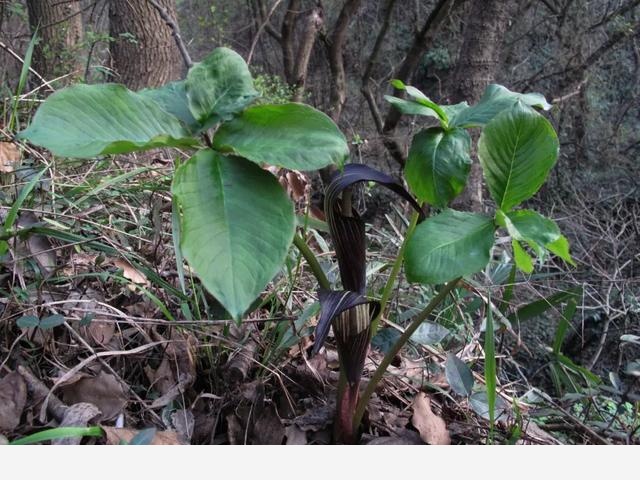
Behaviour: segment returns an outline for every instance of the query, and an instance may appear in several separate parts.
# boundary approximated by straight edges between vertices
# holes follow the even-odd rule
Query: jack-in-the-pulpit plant
[[[515,265],[524,272],[533,271],[533,253],[542,261],[550,251],[571,264],[568,243],[554,222],[531,210],[517,208],[541,187],[558,156],[558,139],[550,123],[532,107],[550,108],[541,94],[518,94],[491,84],[478,104],[437,105],[418,90],[396,81],[393,86],[406,92],[408,99],[386,97],[401,113],[434,117],[440,125],[425,128],[413,138],[404,174],[410,193],[395,179],[364,165],[344,164],[350,153],[346,139],[327,115],[300,103],[256,104],[257,92],[247,65],[238,54],[222,47],[191,68],[185,80],[135,93],[118,84],[75,85],[56,92],[41,105],[28,128],[18,136],[63,157],[91,158],[163,147],[179,147],[193,152],[190,159],[177,167],[172,183],[178,262],[183,254],[204,285],[238,323],[283,265],[293,242],[300,249],[323,287],[320,291],[321,312],[315,335],[314,352],[318,352],[333,326],[342,368],[336,422],[337,441],[356,442],[365,406],[392,358],[460,280],[483,270],[490,261],[497,227],[510,234]],[[394,191],[416,211],[380,302],[367,297],[365,225],[351,203],[351,189],[357,182],[376,182]],[[298,170],[316,170],[334,163],[340,169],[326,191],[325,211],[339,266],[342,287],[333,291],[310,250],[296,232],[296,219],[293,204],[275,177],[262,167],[268,165]],[[377,322],[383,312],[403,261],[409,281],[437,286],[437,293],[427,307],[418,314],[381,363],[362,394],[360,386],[364,363]],[[449,203],[464,190],[471,165],[471,138],[466,129],[482,128],[477,150],[487,187],[496,206],[493,216],[449,209]],[[425,203],[433,215],[425,219]]]
[[[336,428],[338,439],[345,442],[355,441],[366,404],[391,360],[413,333],[463,277],[482,271],[489,264],[497,227],[505,228],[511,237],[515,265],[523,272],[532,273],[533,261],[526,247],[543,261],[548,251],[572,264],[568,243],[555,223],[532,210],[516,209],[522,202],[532,197],[543,184],[558,155],[558,139],[550,123],[531,107],[547,109],[551,107],[540,94],[518,94],[498,85],[490,85],[478,104],[437,105],[416,89],[395,80],[394,86],[408,94],[409,100],[386,97],[402,113],[437,117],[440,126],[426,128],[413,137],[404,174],[412,193],[436,214],[425,220],[419,204],[396,180],[363,165],[348,165],[335,178],[326,191],[325,210],[340,269],[344,291],[321,292],[321,315],[316,334],[316,352],[324,340],[332,323],[345,379],[338,392]],[[363,395],[359,399],[359,386],[369,343],[372,335],[372,320],[384,310],[386,298],[380,303],[366,298],[365,226],[351,206],[350,186],[360,181],[373,181],[389,187],[408,201],[418,211],[396,265],[404,260],[408,280],[422,284],[441,285],[439,293],[415,319],[387,354],[370,381]],[[487,186],[496,205],[493,217],[478,213],[452,210],[447,205],[465,189],[471,165],[471,137],[466,129],[482,127],[478,148],[478,154]],[[393,286],[397,269],[386,286]],[[494,406],[490,402],[491,418]]]

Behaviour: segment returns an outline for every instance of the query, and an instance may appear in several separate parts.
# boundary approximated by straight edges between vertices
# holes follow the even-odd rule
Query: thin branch
[[[393,9],[397,0],[387,0],[383,8],[383,22],[377,37],[362,78],[362,82],[361,91],[366,100],[374,120],[378,133],[382,134],[383,128],[383,121],[376,101],[371,90],[371,76],[385,38],[388,30],[390,26]]]
[[[193,63],[186,47],[180,33],[180,29],[178,24],[160,4],[158,4],[156,0],[147,0],[158,12],[160,16],[171,29],[172,30],[172,34],[185,64],[187,68],[192,68]]]
[[[276,0],[272,7],[267,14],[260,25],[253,39],[247,59],[247,64],[250,64],[258,41],[261,34],[265,29],[266,26],[269,22],[271,17],[275,11],[282,1],[283,0]]]
[[[423,27],[414,40],[402,64],[394,76],[405,83],[409,82],[417,67],[424,51],[439,28],[448,17],[451,10],[455,4],[457,0],[439,0],[427,19]],[[401,117],[400,113],[396,108],[392,108],[388,111],[383,128],[384,140],[384,145],[392,156],[399,164],[404,165],[405,160],[402,148],[398,142],[389,136],[395,129]],[[401,91],[395,90],[394,95],[402,97],[405,94]]]

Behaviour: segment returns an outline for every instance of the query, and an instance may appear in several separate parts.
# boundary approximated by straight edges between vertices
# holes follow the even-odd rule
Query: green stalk
[[[330,283],[320,265],[317,259],[303,238],[299,235],[295,233],[293,242],[307,262],[312,272],[316,278],[320,286],[325,289],[329,290],[331,287]]]
[[[424,322],[458,284],[460,277],[445,285],[442,289],[419,314],[416,315],[409,326],[386,354],[381,363],[375,371],[358,403],[354,417],[354,432],[358,429],[370,398],[396,354],[400,351],[420,325]]]
[[[393,292],[394,286],[402,266],[404,258],[404,254],[408,241],[413,233],[417,224],[419,216],[417,212],[414,212],[412,216],[402,244],[399,250],[387,281],[384,288],[380,302],[380,310],[377,316],[373,320],[371,324],[371,338],[376,335],[380,320],[384,314],[389,300]]]

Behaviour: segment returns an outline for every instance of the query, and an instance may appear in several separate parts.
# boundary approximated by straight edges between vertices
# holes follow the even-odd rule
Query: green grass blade
[[[183,294],[186,295],[185,273],[184,268],[184,262],[180,245],[181,234],[179,212],[176,202],[172,202],[172,237],[179,283]]]
[[[493,315],[491,307],[491,300],[489,296],[487,307],[487,314],[485,330],[485,341],[484,345],[485,355],[484,369],[487,393],[487,400],[489,409],[490,427],[490,436],[492,438],[495,421],[496,390],[497,386],[496,371],[495,345],[494,330]]]
[[[19,211],[27,197],[31,192],[42,176],[47,169],[47,167],[33,176],[27,185],[23,187],[8,213],[4,225],[4,233],[8,235],[13,227]],[[8,243],[5,241],[0,241],[0,256],[5,254],[8,249]]]
[[[553,352],[556,356],[559,354],[572,318],[575,314],[577,306],[575,299],[570,299],[565,309],[558,325],[556,331],[553,344]]]
[[[10,445],[28,445],[48,441],[76,437],[83,437],[87,436],[92,437],[100,437],[104,434],[100,427],[60,427],[39,432],[10,442]]]
[[[9,131],[13,131],[13,128],[17,120],[17,114],[19,102],[19,98],[23,91],[27,80],[32,60],[33,52],[38,39],[37,33],[37,28],[28,46],[23,63],[16,93],[8,126]]]

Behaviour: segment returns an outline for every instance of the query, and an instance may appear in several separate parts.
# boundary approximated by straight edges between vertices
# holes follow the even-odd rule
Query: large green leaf
[[[332,163],[341,165],[350,152],[344,136],[330,118],[323,113],[309,106],[295,103],[276,105],[260,105],[249,108],[236,118],[221,125],[213,140],[214,147],[221,151],[234,153],[257,163],[264,163],[299,170],[315,170]]]
[[[494,241],[494,227],[491,219],[482,215],[451,210],[446,210],[442,213],[419,224],[408,243],[405,257],[407,277],[410,281],[428,284],[437,284],[446,282],[461,276],[475,273],[482,270],[489,263],[491,247]]]
[[[533,93],[523,94],[511,91],[505,87],[495,84],[491,84],[486,89],[481,99],[476,105],[465,108],[461,107],[455,112],[449,113],[449,126],[468,127],[483,126],[490,122],[494,117],[503,111],[510,108],[519,101],[527,105],[549,110],[551,106],[541,94],[537,93]]]
[[[253,80],[247,65],[241,56],[232,50],[223,47],[216,49],[201,62],[194,65],[188,72],[185,86],[190,110],[194,117],[203,125],[209,125],[222,120],[227,120],[247,106],[259,95],[253,84]]]
[[[421,200],[438,207],[444,207],[464,189],[471,164],[470,152],[471,140],[469,135],[464,129],[455,129],[446,131],[441,128],[435,127],[423,131],[414,136],[405,168],[405,176],[410,187],[415,195]]]
[[[251,304],[277,272],[283,263],[294,235],[295,217],[292,203],[273,175],[245,159],[223,156],[211,150],[203,150],[177,169],[171,190],[181,211],[180,223],[182,252],[205,286],[235,319],[239,320]]]
[[[115,154],[167,146],[184,146],[193,145],[197,143],[175,117],[161,108],[152,100],[116,84],[102,84],[98,85],[75,85],[59,91],[50,96],[38,109],[30,126],[19,134],[19,138],[27,140],[36,145],[46,148],[56,155],[68,157],[87,158],[105,154]]]
[[[484,176],[491,194],[500,209],[506,212],[532,196],[540,188],[557,159],[559,145],[557,135],[549,122],[531,108],[518,102],[514,107],[496,116],[484,129],[479,140],[478,153]]]
[[[201,127],[198,121],[194,117],[189,108],[185,85],[185,80],[170,83],[158,88],[150,88],[139,91],[139,94],[154,101],[166,111],[176,117],[193,132],[197,132]]]

